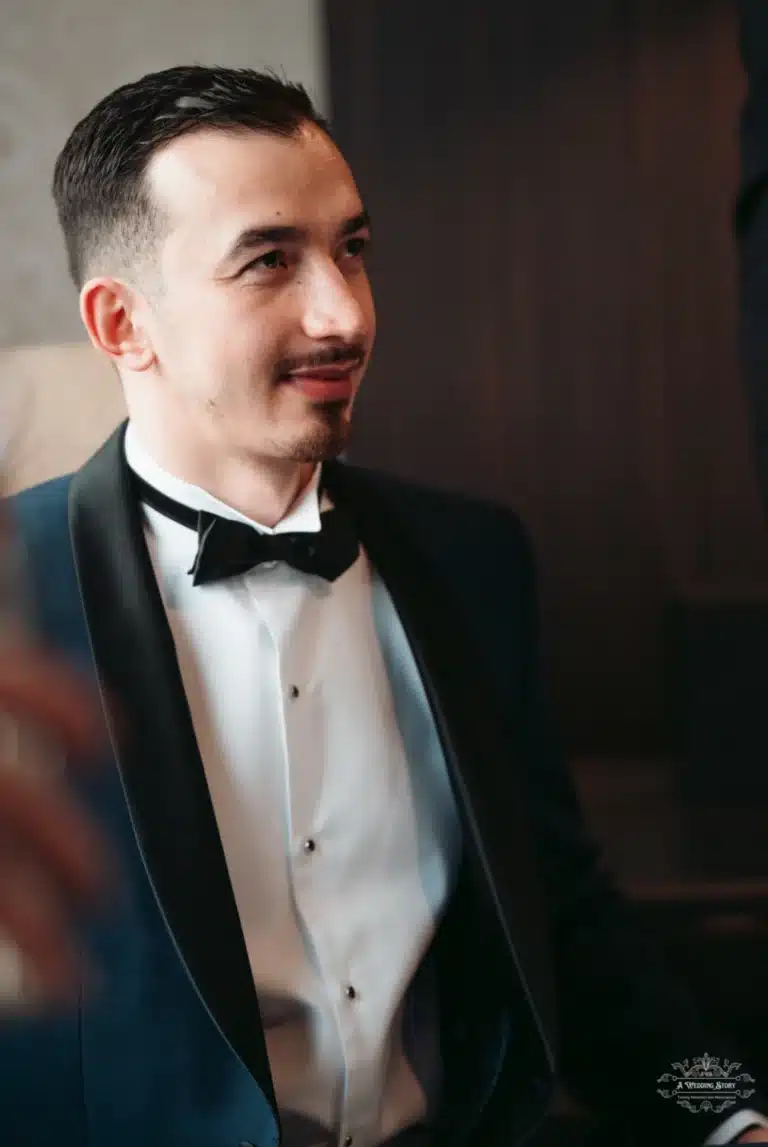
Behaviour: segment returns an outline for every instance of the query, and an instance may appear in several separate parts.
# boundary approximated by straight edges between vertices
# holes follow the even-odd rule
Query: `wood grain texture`
[[[768,548],[760,515],[736,347],[736,277],[730,218],[738,176],[737,119],[743,95],[735,14],[729,2],[652,0],[496,0],[480,6],[376,0],[362,6],[328,0],[331,95],[336,133],[373,212],[377,244],[371,267],[379,306],[380,339],[361,401],[352,459],[427,481],[496,497],[521,511],[538,545],[553,686],[569,746],[587,751],[654,752],[665,746],[664,603],[691,589],[768,584]]]

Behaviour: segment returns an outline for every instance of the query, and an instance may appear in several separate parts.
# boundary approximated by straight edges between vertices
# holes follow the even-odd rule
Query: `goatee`
[[[324,420],[299,441],[292,443],[286,456],[293,462],[315,464],[335,459],[345,450],[350,432],[350,420],[346,415],[347,403],[326,404],[317,410]]]

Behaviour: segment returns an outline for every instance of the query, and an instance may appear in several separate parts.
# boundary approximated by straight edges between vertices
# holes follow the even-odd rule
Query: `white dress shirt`
[[[429,945],[455,876],[460,845],[457,811],[430,709],[405,634],[387,591],[362,551],[354,565],[332,584],[277,562],[227,580],[194,587],[189,573],[197,547],[196,532],[145,506],[146,537],[173,637],[260,1002],[271,1069],[288,1147],[308,1147],[329,1142],[376,1145],[424,1116],[427,1097],[403,1049],[402,1017],[405,993]],[[129,466],[151,485],[185,505],[249,523],[266,533],[320,529],[319,473],[273,532],[159,468],[128,427],[125,446]]]

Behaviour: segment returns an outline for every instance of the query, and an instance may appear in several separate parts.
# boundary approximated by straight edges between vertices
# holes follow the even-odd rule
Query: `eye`
[[[370,245],[370,236],[361,235],[354,236],[346,240],[344,244],[344,253],[349,257],[353,259],[357,259],[361,257]]]
[[[267,252],[246,264],[242,269],[242,273],[252,270],[257,270],[274,271],[287,269],[288,265],[288,257],[286,252],[282,249],[274,249]]]

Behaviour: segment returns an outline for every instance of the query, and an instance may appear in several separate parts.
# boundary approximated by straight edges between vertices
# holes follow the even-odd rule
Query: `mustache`
[[[280,377],[300,371],[315,370],[340,364],[356,367],[362,364],[365,360],[367,347],[362,343],[353,343],[324,348],[308,355],[284,359],[278,365],[277,372]]]

